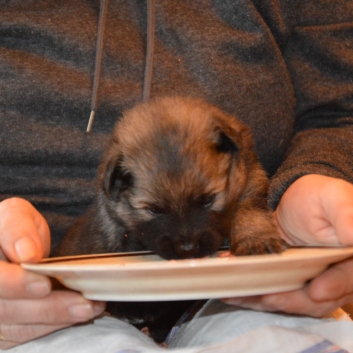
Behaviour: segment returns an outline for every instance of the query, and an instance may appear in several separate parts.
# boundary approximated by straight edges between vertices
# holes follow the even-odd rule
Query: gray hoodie
[[[28,199],[45,215],[52,229],[54,248],[66,228],[90,205],[94,192],[93,181],[102,152],[115,123],[123,111],[141,101],[146,73],[146,52],[152,48],[153,56],[149,96],[172,95],[199,97],[237,116],[252,129],[259,158],[272,180],[269,195],[269,205],[275,208],[282,194],[293,181],[304,174],[316,173],[353,180],[353,2],[349,0],[236,0],[156,0],[152,39],[147,40],[147,1],[135,0],[110,0],[107,9],[106,21],[98,30],[98,19],[103,10],[97,0],[0,0],[0,200],[15,195]],[[90,135],[85,132],[92,104],[92,95],[97,51],[103,55],[96,93],[95,120]],[[102,49],[97,48],[97,33],[103,34]]]

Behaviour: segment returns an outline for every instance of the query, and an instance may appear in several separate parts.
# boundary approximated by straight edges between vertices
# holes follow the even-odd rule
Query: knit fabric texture
[[[200,0],[196,1],[158,0],[156,7],[156,28],[151,98],[168,95],[188,96],[202,98],[239,118],[251,128],[260,161],[270,177],[269,205],[275,208],[283,193],[292,182],[304,174],[317,173],[353,181],[353,2],[349,0],[308,0],[304,1],[282,0]],[[47,219],[51,228],[54,248],[66,230],[91,202],[94,195],[94,180],[98,164],[114,125],[124,111],[141,101],[146,50],[146,2],[138,0],[112,0],[109,4],[104,40],[102,75],[99,87],[98,110],[91,135],[85,132],[90,110],[99,10],[99,0],[52,0],[20,1],[0,1],[0,200],[13,196],[20,196],[32,202]]]

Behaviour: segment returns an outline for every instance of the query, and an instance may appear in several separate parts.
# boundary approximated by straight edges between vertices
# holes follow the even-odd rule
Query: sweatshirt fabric
[[[353,4],[350,0],[199,0],[195,1],[157,0],[155,10],[154,55],[150,97],[175,95],[201,98],[238,117],[251,128],[260,161],[270,177],[269,204],[274,209],[286,188],[301,175],[315,173],[341,178],[353,182]],[[0,0],[0,200],[13,196],[23,197],[33,203],[50,223],[54,248],[66,230],[91,202],[94,195],[94,180],[99,162],[114,126],[123,112],[142,100],[147,40],[147,2],[139,0],[111,0],[108,5],[104,34],[102,65],[96,115],[91,134],[86,134],[93,85],[100,2],[95,0]]]

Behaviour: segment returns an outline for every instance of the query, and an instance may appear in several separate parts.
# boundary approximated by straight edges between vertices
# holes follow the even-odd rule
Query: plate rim
[[[45,259],[38,263],[22,263],[21,265],[25,270],[36,271],[46,271],[63,272],[80,271],[84,272],[95,271],[99,272],[109,270],[147,271],[177,268],[190,268],[194,267],[201,268],[206,268],[211,266],[220,267],[262,263],[267,264],[301,260],[309,260],[323,258],[353,256],[353,247],[295,247],[286,249],[283,253],[277,254],[251,255],[246,256],[224,257],[212,257],[201,259],[162,260],[154,261],[142,261],[125,263],[94,263],[90,264],[84,263],[79,263],[80,260],[98,260],[104,258],[123,258],[127,256],[133,256],[137,252],[131,253],[115,253],[69,256]],[[139,252],[141,257],[150,255],[157,256],[149,251],[143,254]],[[306,252],[310,256],[303,256]],[[315,253],[312,253],[313,249]]]

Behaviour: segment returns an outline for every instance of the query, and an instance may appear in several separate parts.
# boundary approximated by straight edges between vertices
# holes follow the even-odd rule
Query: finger
[[[0,341],[0,349],[8,349],[18,345],[35,339],[46,335],[72,325],[73,324],[55,325],[35,325],[0,325],[0,330],[2,337]]]
[[[347,205],[346,207],[337,207],[335,216],[332,222],[334,227],[337,238],[340,244],[353,246],[353,207]]]
[[[42,298],[48,295],[51,290],[51,283],[48,278],[22,269],[19,265],[0,261],[0,299],[9,299]]]
[[[230,299],[226,299],[225,303],[239,306],[241,307],[258,311],[279,312],[284,312],[290,314],[300,314],[315,317],[322,317],[331,313],[338,308],[347,304],[353,302],[353,293],[349,293],[336,300],[318,301],[313,300],[308,293],[308,288],[289,292],[242,298]]]
[[[346,304],[353,302],[353,278],[351,275],[353,271],[353,258],[334,265],[328,269],[302,289],[288,292],[258,296],[239,298],[232,298],[224,300],[227,303],[259,311],[280,311],[288,313],[302,314],[317,317],[321,317]]]
[[[342,307],[344,305],[353,301],[353,293],[349,293],[336,300],[316,301],[312,299],[306,290],[300,290],[291,292],[273,295],[269,295],[263,296],[262,301],[264,308],[270,308],[270,311],[280,311],[292,314],[300,314],[315,317],[322,317],[331,313],[338,308]]]
[[[325,178],[331,181],[325,183],[323,188],[321,189],[320,202],[327,219],[332,225],[332,226],[335,231],[335,235],[340,244],[347,245],[353,245],[353,185],[350,183],[341,179]]]
[[[281,210],[279,207],[277,210],[273,212],[273,218],[275,223],[277,227],[277,229],[281,237],[287,244],[292,246],[295,245],[304,245],[304,242],[293,235],[292,234],[288,235],[283,229],[281,217]]]
[[[346,295],[353,292],[353,258],[346,260],[341,262],[334,265],[329,268],[319,276],[312,281],[309,286],[309,291],[310,295],[314,300],[319,301],[337,300]]]
[[[292,314],[297,314],[308,315],[314,317],[321,317],[333,311],[339,307],[339,303],[335,301],[314,301],[310,296],[308,292],[308,287],[303,289],[284,293],[280,293],[272,295],[264,295],[261,300],[264,308],[268,308],[264,310],[279,311]]]
[[[276,309],[274,309],[269,306],[270,307],[265,307],[262,302],[262,296],[257,296],[240,297],[232,298],[226,298],[222,299],[223,302],[230,305],[233,305],[248,309],[251,309],[257,311],[276,311]]]
[[[69,291],[54,291],[46,297],[41,299],[15,300],[0,300],[0,323],[10,325],[14,323],[19,324],[30,324],[34,322],[37,324],[54,325],[69,324],[86,321],[91,319],[103,312],[105,304],[101,302],[94,302],[86,299],[78,293]]]
[[[48,256],[50,248],[50,233],[47,223],[37,210],[31,204],[25,200],[17,198],[13,198],[5,200],[0,203],[0,212],[1,216],[0,221],[0,245],[7,258],[14,262],[29,262],[38,261],[44,256]]]
[[[291,314],[298,314],[307,315],[315,317],[321,317],[330,313],[340,306],[339,302],[335,301],[319,302],[313,301],[308,294],[306,289],[282,293],[265,295],[255,297],[237,298],[236,301],[229,299],[225,301],[228,304],[235,304],[241,307],[258,311],[277,312],[283,312]],[[348,295],[346,300],[349,300]]]

